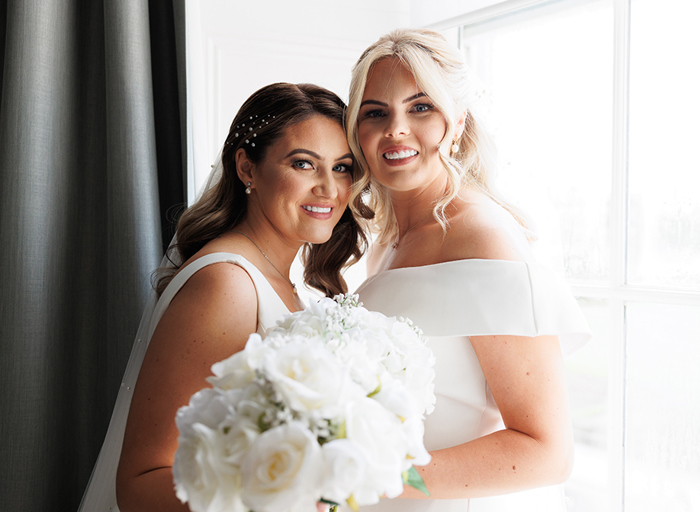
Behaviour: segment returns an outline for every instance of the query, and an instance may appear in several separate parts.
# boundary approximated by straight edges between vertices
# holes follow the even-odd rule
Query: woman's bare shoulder
[[[489,198],[478,194],[457,205],[455,212],[450,220],[450,226],[443,247],[445,258],[450,260],[467,259],[494,259],[518,261],[528,261],[532,259],[530,245],[523,229],[509,212]]]

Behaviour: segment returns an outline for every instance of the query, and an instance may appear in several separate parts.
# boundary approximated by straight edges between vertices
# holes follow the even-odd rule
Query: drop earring
[[[452,153],[457,153],[459,150],[458,139],[454,139],[452,143],[451,150]]]
[[[252,190],[251,187],[252,184],[249,180],[246,185],[245,193],[248,195],[250,195]]]

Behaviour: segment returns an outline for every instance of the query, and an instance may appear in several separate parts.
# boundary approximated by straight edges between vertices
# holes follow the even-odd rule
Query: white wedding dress
[[[410,319],[423,331],[436,358],[435,373],[436,408],[425,422],[425,446],[429,451],[455,446],[504,428],[503,423],[469,339],[473,335],[558,335],[563,352],[567,355],[589,339],[588,327],[578,306],[564,281],[541,265],[530,263],[496,260],[469,259],[424,266],[387,270],[367,279],[356,292],[366,309],[378,311],[388,316],[402,316]],[[384,499],[377,505],[362,508],[362,512],[536,512],[559,512],[565,510],[562,485],[494,497],[459,500],[438,500]]]
[[[290,312],[261,272],[243,257],[236,254],[219,252],[206,255],[192,262],[175,276],[156,303],[153,296],[143,316],[115,406],[106,437],[80,506],[79,512],[118,512],[115,489],[116,471],[120,456],[127,415],[136,381],[146,349],[157,324],[173,298],[189,278],[200,269],[215,263],[226,262],[239,265],[250,275],[256,289],[258,304],[258,317],[257,332],[262,335],[284,315]],[[208,386],[206,382],[202,382],[202,387]]]

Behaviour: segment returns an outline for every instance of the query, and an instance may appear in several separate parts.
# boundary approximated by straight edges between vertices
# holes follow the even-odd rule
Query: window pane
[[[700,3],[696,0],[634,0],[631,5],[630,121],[629,172],[629,232],[628,247],[629,257],[628,282],[633,284],[700,289],[700,207],[700,161],[697,150],[700,133],[700,66],[700,31],[696,28],[700,15]]]
[[[640,512],[666,510],[677,512],[697,511],[700,504],[700,412],[698,393],[700,389],[700,307],[653,304],[632,304],[627,307],[627,357],[625,433],[626,439],[625,462],[625,496],[626,510]]]
[[[566,484],[567,512],[604,512],[608,505],[608,464],[606,451],[608,436],[608,366],[610,346],[613,342],[613,337],[608,300],[579,299],[579,303],[594,335],[591,341],[581,349],[565,360],[576,446],[575,461],[573,472]]]
[[[465,53],[478,78],[484,82],[487,117],[494,120],[496,139],[503,166],[499,178],[499,189],[511,200],[533,218],[544,247],[542,253],[556,256],[567,277],[588,282],[607,282],[609,270],[609,232],[611,167],[612,53],[613,11],[608,0],[567,9],[558,8],[555,12],[528,12],[526,19],[507,21],[465,28],[463,42]]]

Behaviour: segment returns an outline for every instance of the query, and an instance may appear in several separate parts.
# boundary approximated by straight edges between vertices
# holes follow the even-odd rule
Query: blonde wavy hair
[[[457,197],[464,186],[474,186],[486,194],[510,213],[528,234],[525,217],[514,207],[498,197],[493,188],[496,166],[495,150],[492,139],[483,128],[473,107],[474,100],[473,83],[469,69],[459,51],[439,33],[425,29],[398,29],[384,36],[365,50],[353,68],[346,119],[346,128],[350,148],[362,170],[361,178],[354,184],[351,204],[356,211],[364,212],[368,207],[376,213],[371,226],[379,235],[377,243],[385,243],[398,236],[398,226],[388,191],[372,177],[358,140],[358,117],[361,103],[367,81],[373,67],[381,59],[395,58],[413,74],[418,86],[442,114],[446,123],[445,136],[440,143],[441,147],[450,147],[453,143],[450,136],[454,133],[459,114],[465,113],[464,131],[457,142],[459,150],[451,155],[438,152],[448,179],[448,186],[443,196],[434,204],[433,215],[446,232],[449,226],[445,214],[445,208]]]

